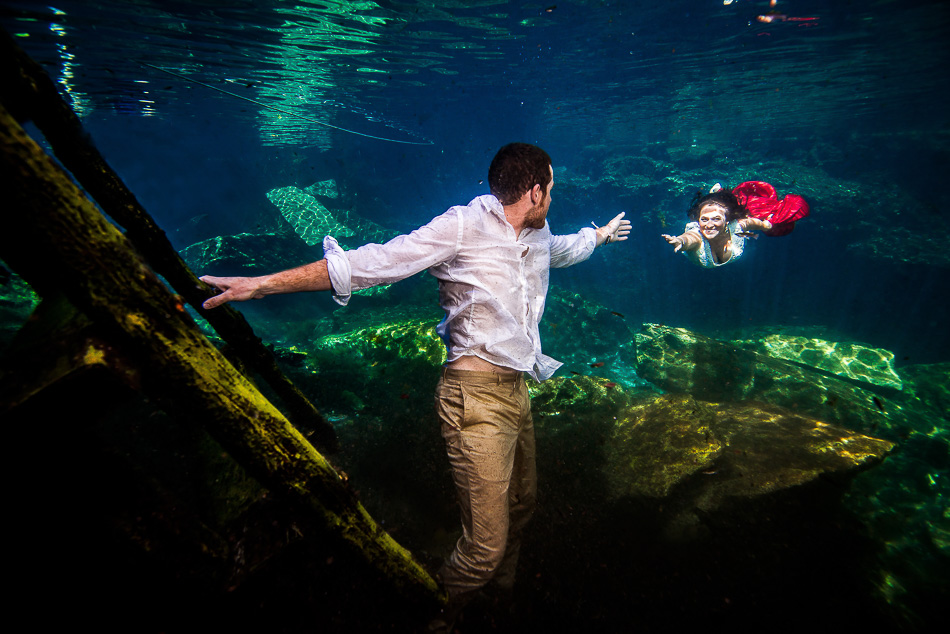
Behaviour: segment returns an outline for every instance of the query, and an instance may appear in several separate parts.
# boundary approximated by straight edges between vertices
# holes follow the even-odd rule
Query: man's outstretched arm
[[[225,277],[203,276],[200,280],[223,292],[203,302],[204,309],[211,309],[228,302],[258,299],[268,295],[312,291],[321,291],[332,290],[326,259],[273,274],[255,277]]]

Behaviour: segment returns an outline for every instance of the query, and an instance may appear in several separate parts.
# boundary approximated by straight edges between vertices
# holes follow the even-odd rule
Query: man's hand
[[[211,309],[228,302],[263,298],[268,295],[289,293],[332,290],[326,259],[315,262],[272,274],[256,277],[225,277],[203,276],[200,280],[221,291],[221,293],[203,302],[204,309]]]
[[[259,291],[260,284],[258,278],[248,277],[225,277],[203,276],[200,280],[223,292],[203,302],[202,306],[206,309],[211,309],[231,301],[244,301],[264,297]]]
[[[631,222],[623,219],[625,212],[622,212],[615,217],[605,226],[598,228],[598,244],[605,244],[610,242],[627,240],[627,237],[631,230]]]

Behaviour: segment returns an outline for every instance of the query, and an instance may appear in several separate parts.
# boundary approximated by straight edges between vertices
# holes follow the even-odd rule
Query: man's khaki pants
[[[451,602],[465,601],[479,589],[492,580],[503,589],[510,590],[513,585],[522,532],[534,510],[536,498],[535,438],[529,398],[523,374],[501,375],[495,373],[444,369],[436,391],[436,403],[461,510],[463,532],[453,552],[440,573]]]

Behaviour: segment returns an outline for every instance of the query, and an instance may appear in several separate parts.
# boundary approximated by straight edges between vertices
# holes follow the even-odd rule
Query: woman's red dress
[[[793,194],[787,195],[780,201],[774,188],[770,183],[758,181],[749,181],[740,184],[732,190],[739,200],[748,210],[750,216],[759,219],[768,219],[773,225],[771,230],[762,232],[766,235],[774,237],[786,235],[793,230],[795,222],[809,215],[809,205],[801,196]]]

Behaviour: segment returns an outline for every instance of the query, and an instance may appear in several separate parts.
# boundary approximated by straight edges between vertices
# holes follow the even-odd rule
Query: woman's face
[[[698,220],[701,233],[706,240],[714,239],[722,233],[726,224],[726,210],[718,204],[711,203],[705,205],[701,208]]]

